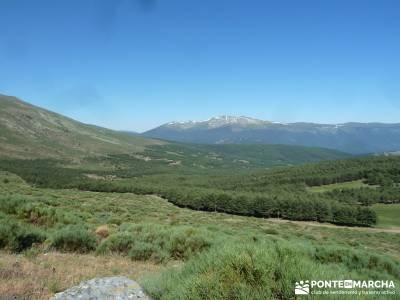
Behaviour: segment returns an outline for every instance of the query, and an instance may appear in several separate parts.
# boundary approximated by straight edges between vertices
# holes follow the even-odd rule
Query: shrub
[[[11,249],[15,252],[20,252],[25,250],[31,247],[33,244],[38,243],[42,243],[46,238],[46,236],[41,232],[35,230],[21,229],[14,236],[11,243]]]
[[[101,242],[101,243],[97,249],[97,252],[102,254],[111,253],[116,252],[114,253],[128,254],[128,253],[131,249],[134,243],[134,239],[133,235],[127,232],[119,232],[109,236],[108,238]]]
[[[189,260],[181,270],[170,269],[160,274],[145,278],[142,283],[147,292],[155,299],[216,299],[295,299],[293,284],[300,279],[317,278],[325,279],[330,277],[335,278],[327,268],[317,265],[300,253],[278,245],[256,243],[247,245],[241,245],[229,243],[222,247],[215,247]]]
[[[182,228],[184,229],[177,230],[172,233],[168,246],[168,249],[172,257],[176,259],[184,259],[190,257],[191,255],[199,253],[205,249],[211,247],[211,242],[204,233],[200,231],[193,228]]]
[[[0,217],[0,248],[6,248],[14,252],[20,252],[30,248],[33,244],[42,242],[46,239],[46,235],[42,232],[38,230],[22,225],[14,220],[10,220],[9,218],[2,214]]]
[[[144,261],[150,259],[156,262],[160,262],[164,261],[169,258],[169,254],[163,249],[158,245],[152,244],[153,243],[141,242],[136,242],[131,249],[128,254],[131,259],[136,260],[140,260]]]
[[[95,249],[97,244],[97,240],[96,236],[83,227],[78,225],[70,225],[59,230],[54,233],[51,239],[51,246],[56,249],[62,251],[76,252],[83,253],[88,252]]]

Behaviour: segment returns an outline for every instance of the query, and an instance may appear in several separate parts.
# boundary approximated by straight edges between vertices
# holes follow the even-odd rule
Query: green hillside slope
[[[72,158],[77,159],[88,156],[95,156],[113,153],[124,153],[139,152],[144,150],[145,146],[149,145],[162,144],[162,142],[135,136],[131,136],[123,133],[91,125],[84,124],[58,114],[33,106],[14,97],[0,95],[0,156],[19,158]]]

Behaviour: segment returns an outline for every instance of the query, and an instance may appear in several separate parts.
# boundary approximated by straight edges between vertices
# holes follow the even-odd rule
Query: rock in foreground
[[[79,300],[77,299],[86,300],[126,300],[131,299],[150,300],[150,298],[146,295],[141,287],[134,281],[125,277],[106,277],[104,278],[96,278],[83,282],[78,285],[56,294],[51,300]]]

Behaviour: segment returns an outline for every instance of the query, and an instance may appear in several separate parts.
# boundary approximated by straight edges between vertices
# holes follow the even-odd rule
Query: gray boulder
[[[141,287],[134,281],[128,278],[120,276],[121,277],[114,277],[96,278],[83,282],[78,285],[56,294],[50,300],[129,300],[133,300],[137,299],[144,300],[150,300],[150,298],[146,295]]]

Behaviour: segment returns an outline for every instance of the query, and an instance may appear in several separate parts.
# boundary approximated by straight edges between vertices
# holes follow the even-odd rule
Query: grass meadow
[[[373,210],[377,213],[378,218],[377,219],[377,226],[380,227],[400,227],[400,204],[376,204],[372,206]]]
[[[355,189],[365,187],[373,187],[373,186],[366,184],[361,180],[355,180],[353,181],[352,181],[337,183],[325,185],[317,186],[307,187],[307,191],[318,193],[322,193],[336,190],[337,189]]]

